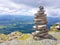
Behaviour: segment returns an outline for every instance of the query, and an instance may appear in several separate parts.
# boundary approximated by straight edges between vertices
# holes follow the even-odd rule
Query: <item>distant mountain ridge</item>
[[[31,33],[33,30],[33,28],[32,28],[34,24],[34,23],[33,19],[34,21],[34,16],[28,16],[16,15],[0,15],[0,33],[9,33],[15,31],[19,31],[25,33]],[[56,22],[60,22],[60,18],[47,17],[48,21],[47,27],[50,28],[50,26],[56,23]]]

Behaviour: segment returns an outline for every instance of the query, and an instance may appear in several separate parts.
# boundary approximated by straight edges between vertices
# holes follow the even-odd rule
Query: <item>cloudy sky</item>
[[[5,14],[14,15],[26,15],[33,16],[37,11],[39,6],[41,5],[45,7],[46,12],[44,13],[47,13],[47,16],[52,17],[60,17],[60,0],[0,0],[0,15],[7,15]]]

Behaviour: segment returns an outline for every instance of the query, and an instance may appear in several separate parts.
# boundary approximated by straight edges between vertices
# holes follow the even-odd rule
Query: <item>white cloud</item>
[[[60,8],[59,4],[60,4],[59,0],[58,1],[54,0],[45,0],[47,1],[43,0],[39,1],[41,0],[35,0],[33,5],[33,1],[32,0],[27,2],[26,1],[28,0],[25,0],[21,3],[16,3],[10,0],[0,0],[0,15],[6,14],[15,15],[28,15],[32,16],[33,15],[37,12],[38,8],[37,8],[39,4],[46,6],[45,7],[46,13],[48,17],[60,17],[60,10],[59,6]],[[20,0],[19,0],[20,2],[22,1]],[[52,3],[55,2],[57,3]],[[24,1],[25,1],[25,2],[24,3]],[[29,2],[31,3],[28,3]],[[36,3],[36,4],[35,5],[35,3]],[[31,5],[30,6],[30,4],[31,4]],[[33,8],[33,6],[34,6],[34,7]]]
[[[17,4],[13,2],[9,1],[8,2],[7,4],[7,2],[3,3],[5,1],[0,1],[1,2],[0,5],[0,14],[4,14],[17,15],[34,15],[34,12],[36,9],[28,6],[24,4]],[[7,0],[6,0],[6,1],[7,1]]]
[[[46,9],[46,13],[48,17],[60,17],[60,8],[55,8],[51,7],[53,8],[48,8]]]

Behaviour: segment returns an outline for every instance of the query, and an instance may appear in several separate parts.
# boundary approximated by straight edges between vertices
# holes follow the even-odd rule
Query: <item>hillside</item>
[[[13,15],[1,15],[0,18],[0,33],[8,34],[15,31],[19,31],[23,33],[32,33],[33,31],[32,26],[33,28],[34,22],[33,23],[34,16],[28,16],[16,15],[17,16]],[[57,18],[47,17],[48,21],[47,27],[50,29],[50,25],[51,26],[57,22],[60,22],[60,18]],[[28,27],[28,28],[27,29],[27,27]]]
[[[55,24],[50,27],[50,31],[48,32],[60,32],[60,28],[59,30],[57,29],[56,28],[56,24]]]
[[[12,40],[2,42],[1,44],[0,42],[0,45],[60,45],[60,32],[54,32],[50,33],[50,32],[48,33],[57,39],[57,40],[46,39],[40,40],[33,40],[33,36],[30,34],[22,34],[19,32],[17,32],[13,35],[17,36],[17,38],[13,38]],[[12,33],[11,32],[11,34],[12,34]],[[21,34],[21,35],[20,36],[20,34]],[[5,39],[6,39],[6,38],[5,37]],[[8,39],[8,38],[7,37],[7,39]]]

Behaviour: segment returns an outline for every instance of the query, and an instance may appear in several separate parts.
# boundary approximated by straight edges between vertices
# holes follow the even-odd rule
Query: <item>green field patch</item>
[[[21,40],[26,40],[30,38],[32,36],[28,34],[23,34],[23,35],[16,39]]]

